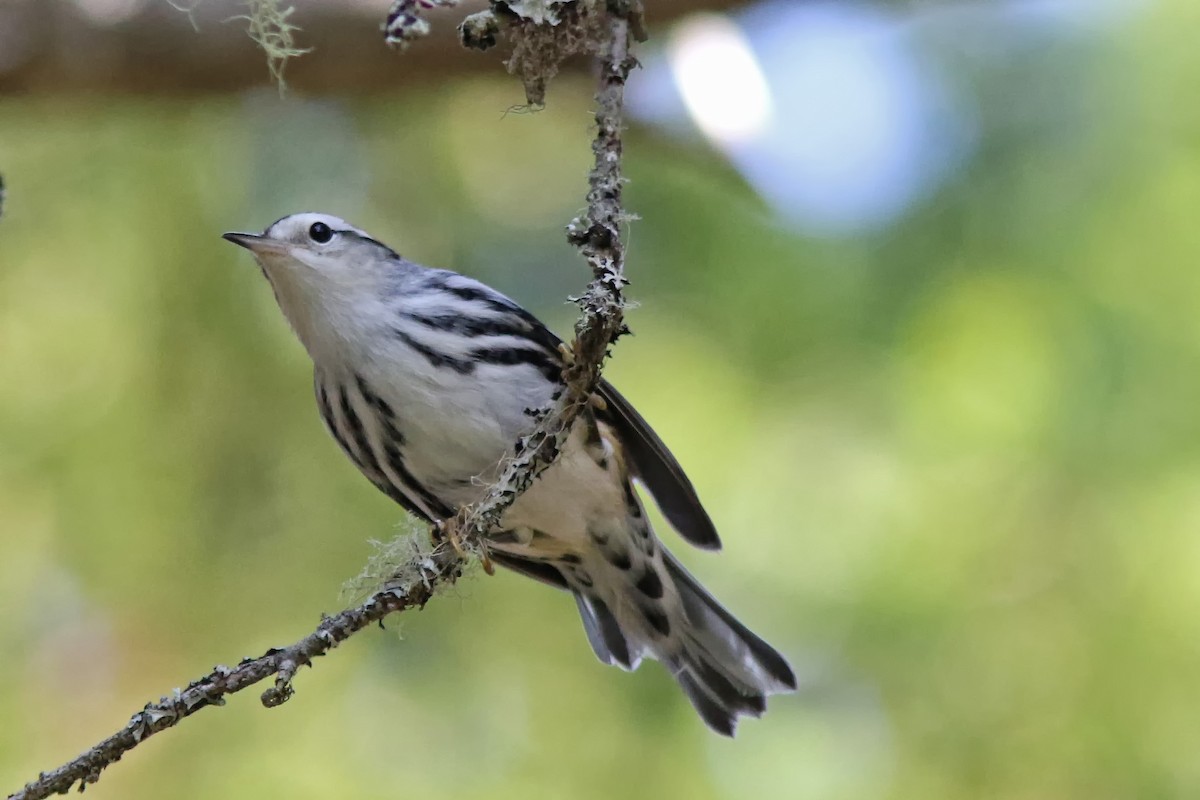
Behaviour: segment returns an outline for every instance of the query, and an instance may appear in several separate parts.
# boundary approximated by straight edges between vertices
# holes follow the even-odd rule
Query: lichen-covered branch
[[[428,35],[431,29],[429,23],[423,18],[423,11],[439,7],[448,8],[457,5],[460,0],[393,0],[390,6],[382,27],[385,42],[392,47],[403,51],[414,41]]]
[[[77,783],[81,789],[98,780],[102,771],[147,738],[172,727],[203,708],[223,705],[227,696],[244,690],[274,675],[275,682],[261,694],[261,702],[268,707],[279,706],[293,694],[291,681],[298,669],[309,664],[354,634],[392,613],[424,606],[441,586],[449,585],[462,574],[464,560],[449,547],[439,547],[416,558],[403,585],[392,583],[381,588],[360,605],[323,619],[314,632],[291,645],[271,650],[256,658],[245,659],[232,667],[217,666],[210,673],[135,713],[124,727],[63,766],[40,775],[22,789],[10,795],[8,800],[38,800],[69,791]]]
[[[624,86],[636,62],[629,49],[639,26],[637,6],[608,5],[604,17],[604,35],[593,41],[600,68],[595,117],[594,166],[590,174],[586,215],[571,221],[566,234],[588,261],[594,278],[577,301],[582,311],[571,346],[565,349],[564,387],[551,407],[539,412],[536,428],[517,442],[500,475],[481,501],[465,508],[442,526],[450,539],[486,556],[485,534],[498,524],[504,512],[557,457],[575,418],[592,400],[609,347],[626,329],[623,318],[624,250],[621,228],[627,218],[621,202],[623,179],[621,168]],[[440,588],[458,580],[469,562],[466,553],[443,544],[431,550],[415,550],[386,583],[361,604],[323,620],[314,632],[293,644],[241,662],[233,667],[218,666],[205,676],[137,712],[123,728],[63,766],[44,774],[9,796],[9,800],[38,800],[98,781],[102,771],[147,738],[169,728],[203,708],[223,704],[226,697],[274,676],[275,682],[260,697],[266,707],[280,705],[293,694],[292,680],[299,668],[308,665],[353,634],[395,612],[423,607]]]
[[[647,37],[642,25],[640,4],[635,0],[502,0],[493,0],[488,9],[467,16],[458,27],[460,41],[464,47],[483,51],[494,47],[502,36],[511,43],[511,52],[505,63],[509,72],[520,77],[524,85],[527,102],[536,108],[544,103],[547,83],[556,75],[560,64],[570,56],[583,53],[596,53],[603,44],[611,41],[611,19],[623,19],[626,29],[621,35],[642,41]]]
[[[266,52],[269,72],[281,91],[284,87],[283,72],[288,60],[306,53],[308,49],[296,47],[293,36],[298,29],[288,18],[295,12],[292,6],[282,6],[279,0],[244,0],[249,13],[242,17],[248,22],[247,34]]]
[[[610,346],[627,329],[624,324],[622,290],[626,284],[621,226],[626,218],[621,201],[623,179],[621,168],[624,86],[636,62],[630,53],[632,24],[628,16],[611,15],[609,33],[600,53],[600,84],[596,96],[596,134],[593,141],[594,165],[589,177],[588,209],[585,215],[572,221],[566,230],[569,241],[580,249],[592,269],[593,279],[582,296],[575,299],[583,311],[575,326],[576,336],[566,355],[569,363],[564,372],[565,388],[550,409],[544,412],[535,430],[519,440],[501,475],[483,500],[462,509],[452,523],[452,531],[463,541],[480,544],[486,532],[498,525],[504,512],[557,457],[575,419],[590,401],[600,379],[601,367]]]

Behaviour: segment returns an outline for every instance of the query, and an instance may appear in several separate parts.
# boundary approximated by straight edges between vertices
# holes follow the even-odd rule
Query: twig
[[[636,62],[630,54],[631,30],[638,30],[637,8],[609,9],[609,33],[599,46],[600,77],[596,100],[595,164],[589,176],[588,212],[568,225],[567,238],[580,249],[592,269],[593,279],[582,296],[575,299],[582,309],[563,375],[565,385],[550,408],[541,412],[536,429],[517,443],[500,476],[482,500],[463,509],[445,526],[472,549],[486,553],[484,535],[498,524],[504,512],[557,457],[575,418],[589,402],[598,384],[609,346],[627,330],[623,321],[624,253],[620,227],[626,218],[621,203],[622,116],[624,85]],[[393,613],[425,605],[440,588],[460,578],[468,557],[443,545],[431,553],[420,554],[396,573],[408,576],[403,585],[384,586],[362,604],[323,620],[314,632],[294,644],[229,667],[217,666],[212,672],[133,715],[125,727],[66,764],[33,780],[8,800],[38,800],[98,781],[102,771],[150,736],[167,729],[204,707],[224,704],[224,698],[275,675],[275,683],[260,696],[264,705],[271,708],[289,700],[293,692],[291,682],[296,672],[355,633]]]
[[[457,5],[458,0],[393,0],[388,11],[382,27],[385,43],[391,47],[403,51],[413,42],[428,35],[431,29],[430,24],[422,16],[425,11],[435,8],[448,8]]]
[[[77,782],[82,788],[99,780],[102,771],[147,738],[171,727],[205,707],[223,705],[226,696],[241,691],[274,675],[276,683],[261,694],[263,706],[274,707],[282,704],[294,693],[290,682],[298,668],[308,664],[357,632],[395,612],[422,607],[432,598],[438,587],[454,582],[461,574],[464,561],[449,548],[442,547],[425,556],[419,566],[421,577],[404,586],[389,586],[378,591],[360,605],[323,619],[315,631],[292,645],[279,649],[272,649],[257,658],[243,660],[234,667],[217,666],[210,673],[137,712],[123,728],[61,767],[40,775],[21,790],[9,795],[9,800],[37,800],[69,791]]]
[[[498,480],[483,499],[462,509],[450,524],[460,540],[482,545],[486,532],[498,526],[504,512],[557,457],[577,415],[586,407],[600,380],[601,367],[611,344],[627,330],[623,320],[624,252],[620,227],[625,217],[621,202],[622,178],[621,167],[624,86],[636,62],[630,54],[631,22],[627,17],[612,15],[610,34],[600,54],[600,85],[596,95],[596,135],[593,141],[594,165],[589,177],[588,209],[585,217],[574,219],[567,229],[568,240],[582,251],[595,276],[582,297],[575,299],[583,311],[575,326],[576,335],[568,354],[569,363],[564,372],[565,387],[533,432],[520,439]]]

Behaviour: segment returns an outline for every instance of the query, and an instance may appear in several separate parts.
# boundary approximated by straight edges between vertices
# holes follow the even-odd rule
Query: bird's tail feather
[[[588,640],[598,659],[607,664],[619,666],[627,670],[635,669],[640,659],[640,654],[631,653],[629,643],[616,618],[602,600],[594,595],[576,591],[575,598]]]
[[[678,591],[688,623],[683,633],[683,647],[676,656],[667,659],[667,665],[701,717],[713,730],[732,737],[738,715],[760,716],[766,710],[766,697],[771,694],[796,690],[796,679],[785,658],[741,623],[705,590],[670,553],[664,551],[664,564]]]
[[[621,619],[598,595],[578,587],[572,587],[588,639],[600,661],[634,670],[643,654],[653,655],[667,666],[703,720],[715,731],[732,737],[739,715],[759,716],[765,711],[767,695],[796,689],[795,675],[782,655],[727,612],[665,548],[662,561],[679,597],[683,619],[672,624],[672,643],[669,650],[633,625],[621,623]]]

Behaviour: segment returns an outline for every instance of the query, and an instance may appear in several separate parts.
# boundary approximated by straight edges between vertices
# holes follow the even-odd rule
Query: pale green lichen
[[[297,47],[294,36],[300,29],[288,20],[295,11],[291,5],[286,6],[279,0],[242,0],[247,9],[247,13],[229,18],[233,20],[243,20],[247,22],[247,33],[264,51],[267,57],[268,70],[282,93],[285,88],[283,75],[286,64],[289,59],[308,53],[310,49]],[[205,0],[166,0],[169,5],[187,16],[194,29],[199,30],[194,11]]]
[[[195,10],[203,0],[190,0],[188,3],[183,0],[167,0],[168,4],[177,10],[185,14],[194,31],[199,32],[199,26],[195,18]]]
[[[405,590],[421,585],[437,594],[448,589],[454,584],[449,581],[438,581],[435,586],[429,578],[438,572],[432,559],[435,546],[431,541],[429,526],[409,517],[398,526],[400,530],[397,536],[388,542],[369,541],[374,551],[361,572],[342,586],[341,600],[350,605],[357,605],[376,592],[393,589]],[[473,573],[479,564],[478,553],[468,550],[464,565],[463,576]],[[435,547],[448,547],[448,544],[440,544]]]
[[[298,48],[293,35],[300,29],[288,20],[295,10],[293,6],[283,6],[280,0],[244,0],[249,12],[236,18],[248,20],[247,34],[266,52],[269,72],[282,91],[285,87],[283,72],[288,60],[311,51],[307,48]]]

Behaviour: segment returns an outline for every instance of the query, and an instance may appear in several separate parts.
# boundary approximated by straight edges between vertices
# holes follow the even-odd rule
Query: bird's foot
[[[489,556],[486,544],[481,547],[480,557],[481,561],[481,565],[485,573],[489,576],[494,576],[495,572],[495,567]]]
[[[440,543],[449,543],[458,557],[466,560],[470,556],[457,529],[456,519],[437,521],[433,528],[435,539]],[[495,575],[495,567],[488,554],[486,543],[480,542],[479,553],[481,564],[486,574],[490,576]]]

